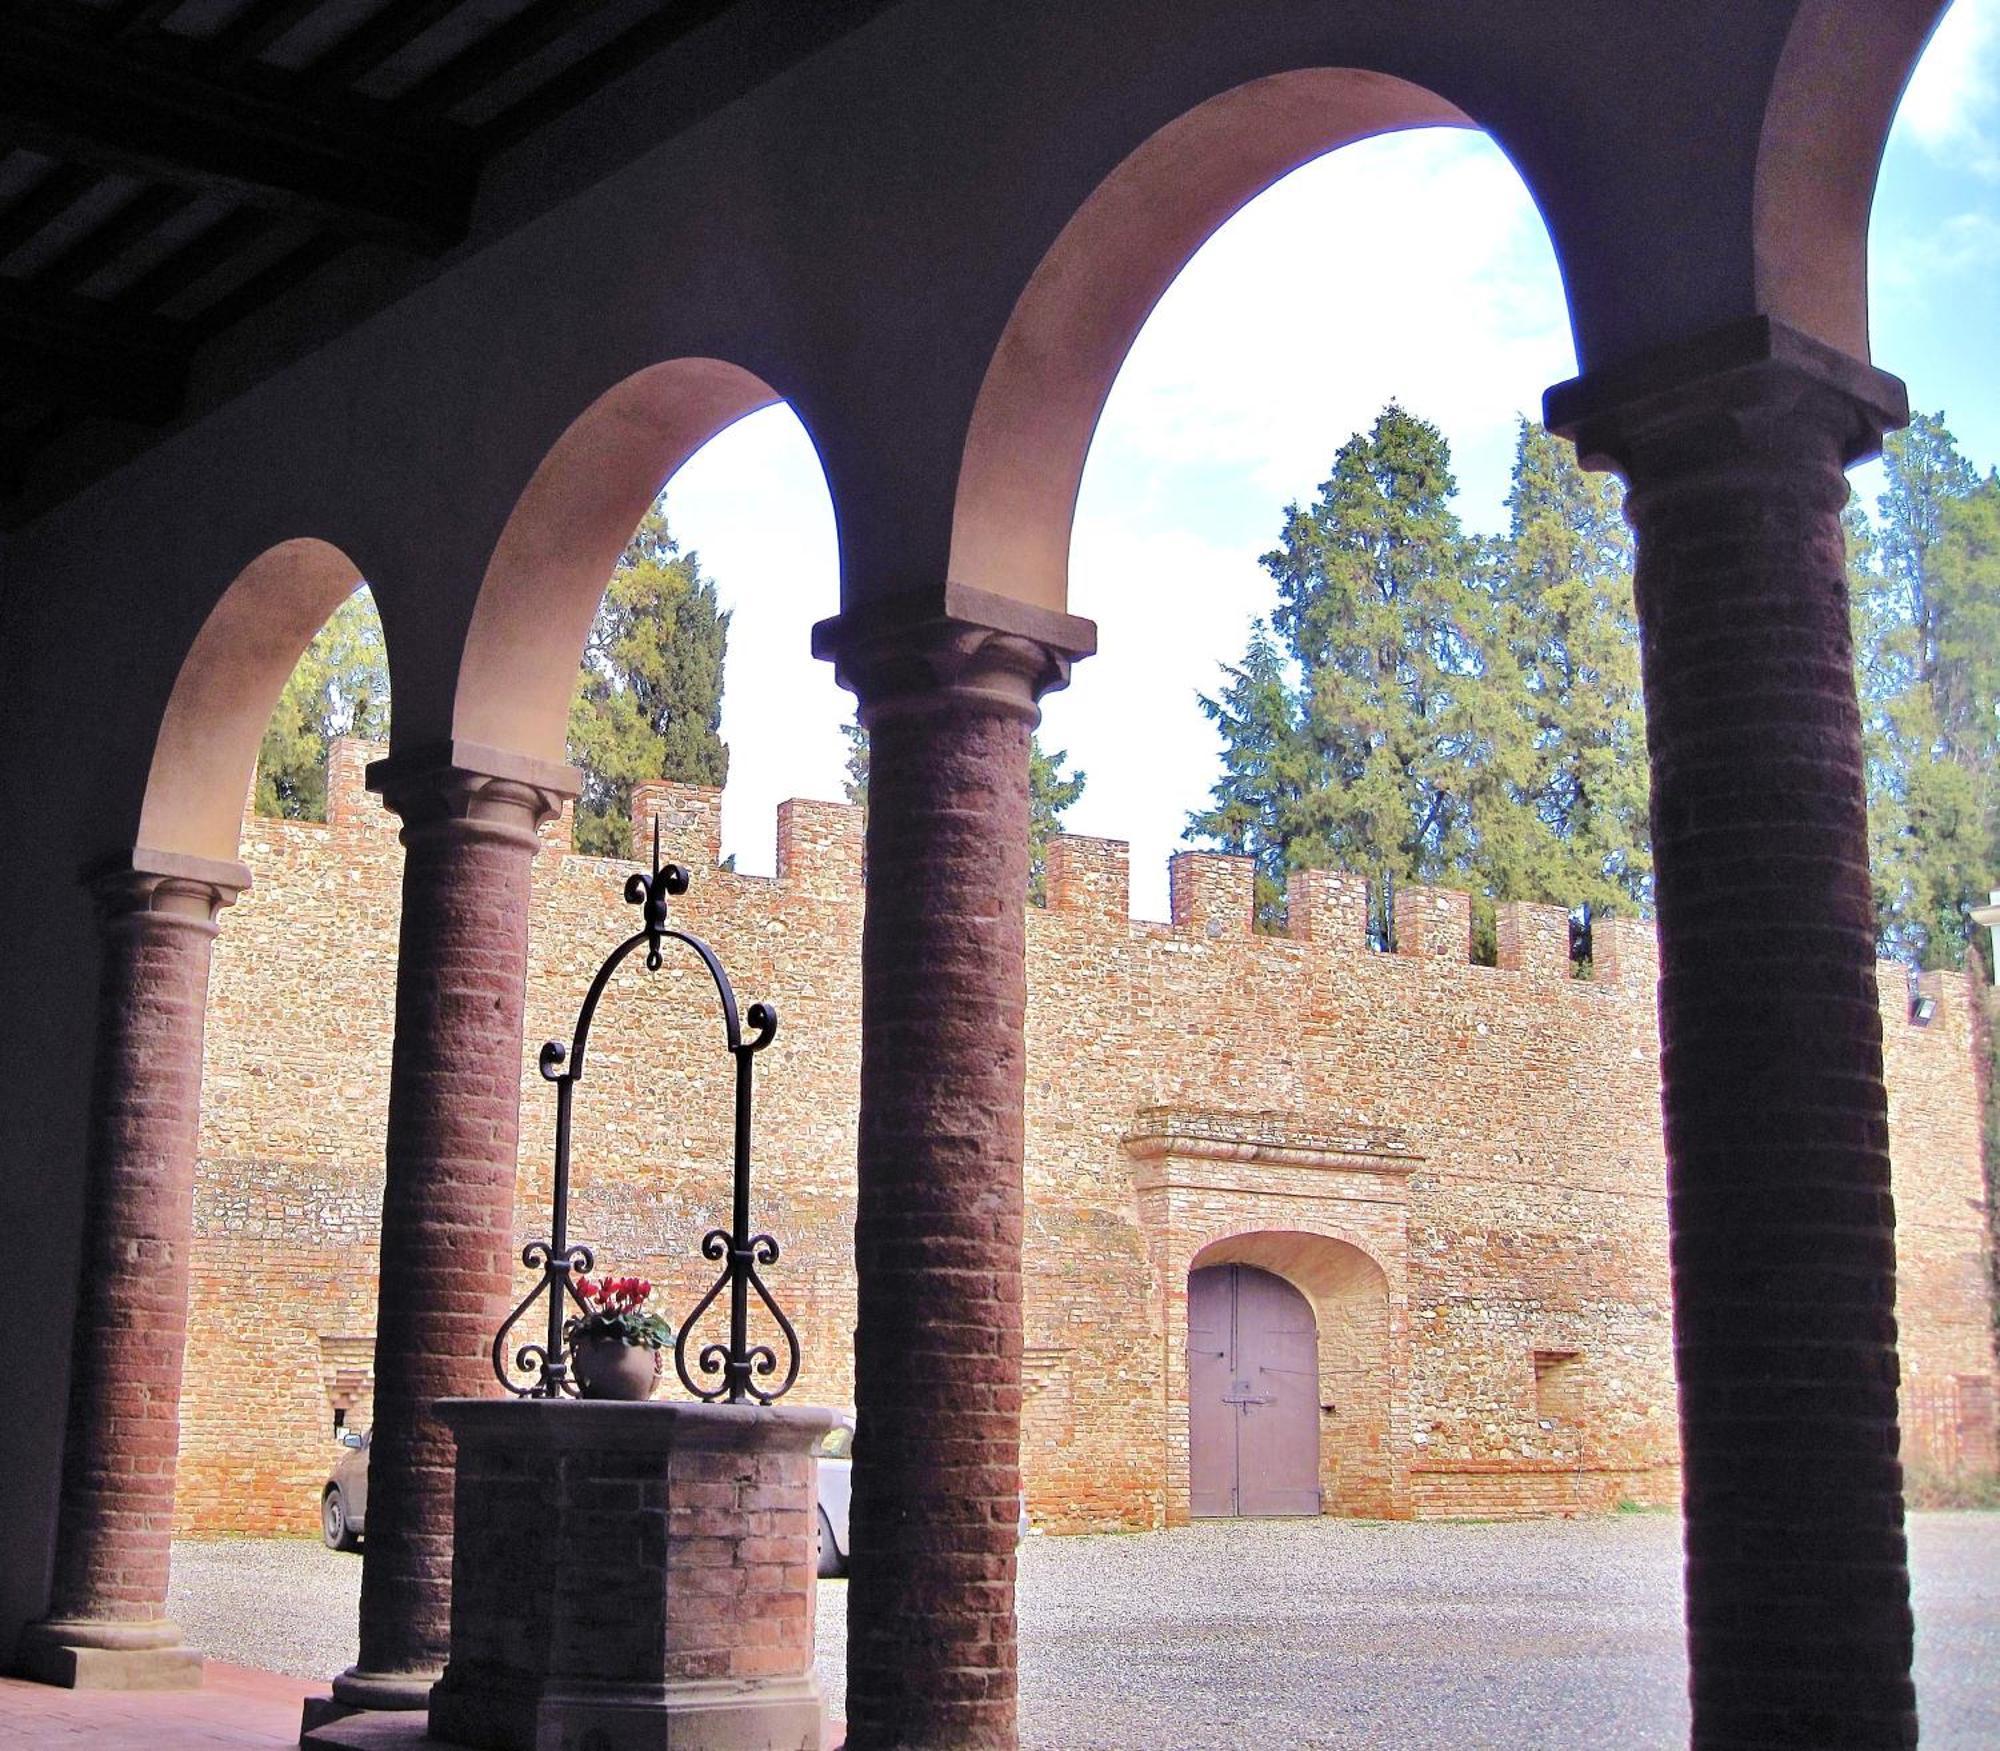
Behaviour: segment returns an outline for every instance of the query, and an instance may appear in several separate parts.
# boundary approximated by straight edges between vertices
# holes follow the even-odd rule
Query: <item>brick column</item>
[[[835,658],[871,735],[858,1160],[856,1398],[846,1742],[852,1747],[1012,1747],[1016,1741],[1015,1537],[1019,1483],[1025,964],[1029,740],[1042,692],[1066,682],[1070,661],[1095,647],[1089,623],[953,586],[925,599],[873,603],[816,629],[815,650]]]
[[[1624,473],[1635,533],[1659,916],[1662,1071],[1686,1521],[1686,1581],[1694,1745],[1914,1746],[1916,1723],[1898,1439],[1894,1240],[1860,736],[1840,516],[1847,494],[1842,465],[1870,452],[1906,412],[1900,383],[1761,318],[1636,365],[1550,391],[1550,425],[1574,437],[1586,461]]]
[[[555,818],[578,784],[572,769],[455,743],[371,765],[368,784],[401,819],[405,854],[382,1221],[374,1400],[357,1665],[334,1680],[334,1701],[347,1707],[421,1709],[444,1664],[449,1638],[453,1443],[432,1409],[437,1400],[496,1394],[489,1353],[515,1278],[514,1206],[531,867],[539,825]]]
[[[20,1649],[24,1671],[52,1683],[120,1688],[199,1685],[200,1660],[164,1615],[169,1575],[181,1382],[186,1335],[205,1006],[216,915],[249,884],[241,865],[139,851],[129,867],[99,879],[102,952],[81,1268],[72,1348],[68,1414],[49,1618],[27,1630]]]

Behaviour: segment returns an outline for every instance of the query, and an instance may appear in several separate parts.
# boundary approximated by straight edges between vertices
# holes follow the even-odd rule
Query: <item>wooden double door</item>
[[[1189,1277],[1188,1385],[1191,1515],[1197,1517],[1314,1515],[1320,1512],[1317,1328],[1312,1306],[1296,1288],[1273,1274],[1246,1265],[1224,1265],[1194,1270]]]

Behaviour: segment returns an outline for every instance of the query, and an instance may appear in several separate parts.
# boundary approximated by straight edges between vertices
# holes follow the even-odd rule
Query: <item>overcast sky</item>
[[[1237,213],[1186,266],[1140,335],[1111,395],[1088,458],[1071,553],[1072,608],[1098,621],[1101,649],[1045,707],[1044,745],[1067,749],[1090,783],[1066,822],[1075,831],[1131,840],[1135,914],[1166,916],[1165,861],[1218,772],[1218,739],[1195,705],[1274,598],[1257,556],[1275,544],[1286,503],[1312,497],[1340,444],[1391,398],[1442,427],[1452,446],[1465,524],[1499,530],[1517,418],[1538,412],[1541,390],[1576,370],[1553,254],[1537,213],[1507,160],[1480,134],[1427,130],[1359,143],[1303,167]],[[771,871],[776,803],[788,796],[839,797],[851,700],[806,653],[807,628],[839,605],[835,519],[809,438],[786,407],[745,419],[693,457],[668,488],[669,519],[733,609],[722,731],[733,752],[723,838],[746,872]],[[1964,449],[1983,470],[2000,454],[2000,0],[1957,0],[1907,92],[1882,173],[1870,241],[1875,361],[1907,380],[1916,407],[1946,410]],[[1856,476],[1870,502],[1880,486],[1872,468]]]

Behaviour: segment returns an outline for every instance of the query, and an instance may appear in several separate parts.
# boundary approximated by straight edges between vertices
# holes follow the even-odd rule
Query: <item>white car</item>
[[[855,1421],[847,1415],[823,1438],[818,1450],[817,1483],[818,1511],[818,1574],[822,1577],[837,1577],[846,1571],[849,1548],[849,1525],[852,1485],[852,1458]],[[1031,1529],[1024,1494],[1020,1500],[1017,1527],[1017,1540],[1026,1540]]]

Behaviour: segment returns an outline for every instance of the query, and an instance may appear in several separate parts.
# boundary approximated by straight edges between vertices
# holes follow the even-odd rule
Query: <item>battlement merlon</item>
[[[1358,953],[1368,950],[1368,884],[1365,877],[1345,871],[1329,869],[1302,869],[1291,872],[1287,885],[1288,935],[1295,940],[1310,941],[1340,953]]]
[[[645,865],[653,856],[655,826],[657,822],[660,859],[680,864],[700,878],[720,865],[722,789],[664,780],[646,780],[633,784],[630,805],[631,837],[630,858]]]
[[[858,897],[863,888],[864,811],[856,805],[807,799],[791,799],[780,803],[777,816],[776,877],[780,884],[811,894],[829,898]]]
[[[1561,906],[1506,900],[1495,907],[1496,965],[1502,969],[1549,977],[1568,978],[1572,975],[1569,912]]]
[[[1130,846],[1125,841],[1074,835],[1056,835],[1048,841],[1045,853],[1045,888],[1047,909],[1123,929],[1130,921]]]
[[[1395,950],[1398,955],[1467,963],[1471,958],[1471,903],[1469,894],[1458,890],[1399,884],[1394,893]]]
[[[1172,854],[1169,864],[1171,922],[1175,929],[1213,938],[1248,935],[1254,926],[1255,860],[1247,856],[1188,850]]]

